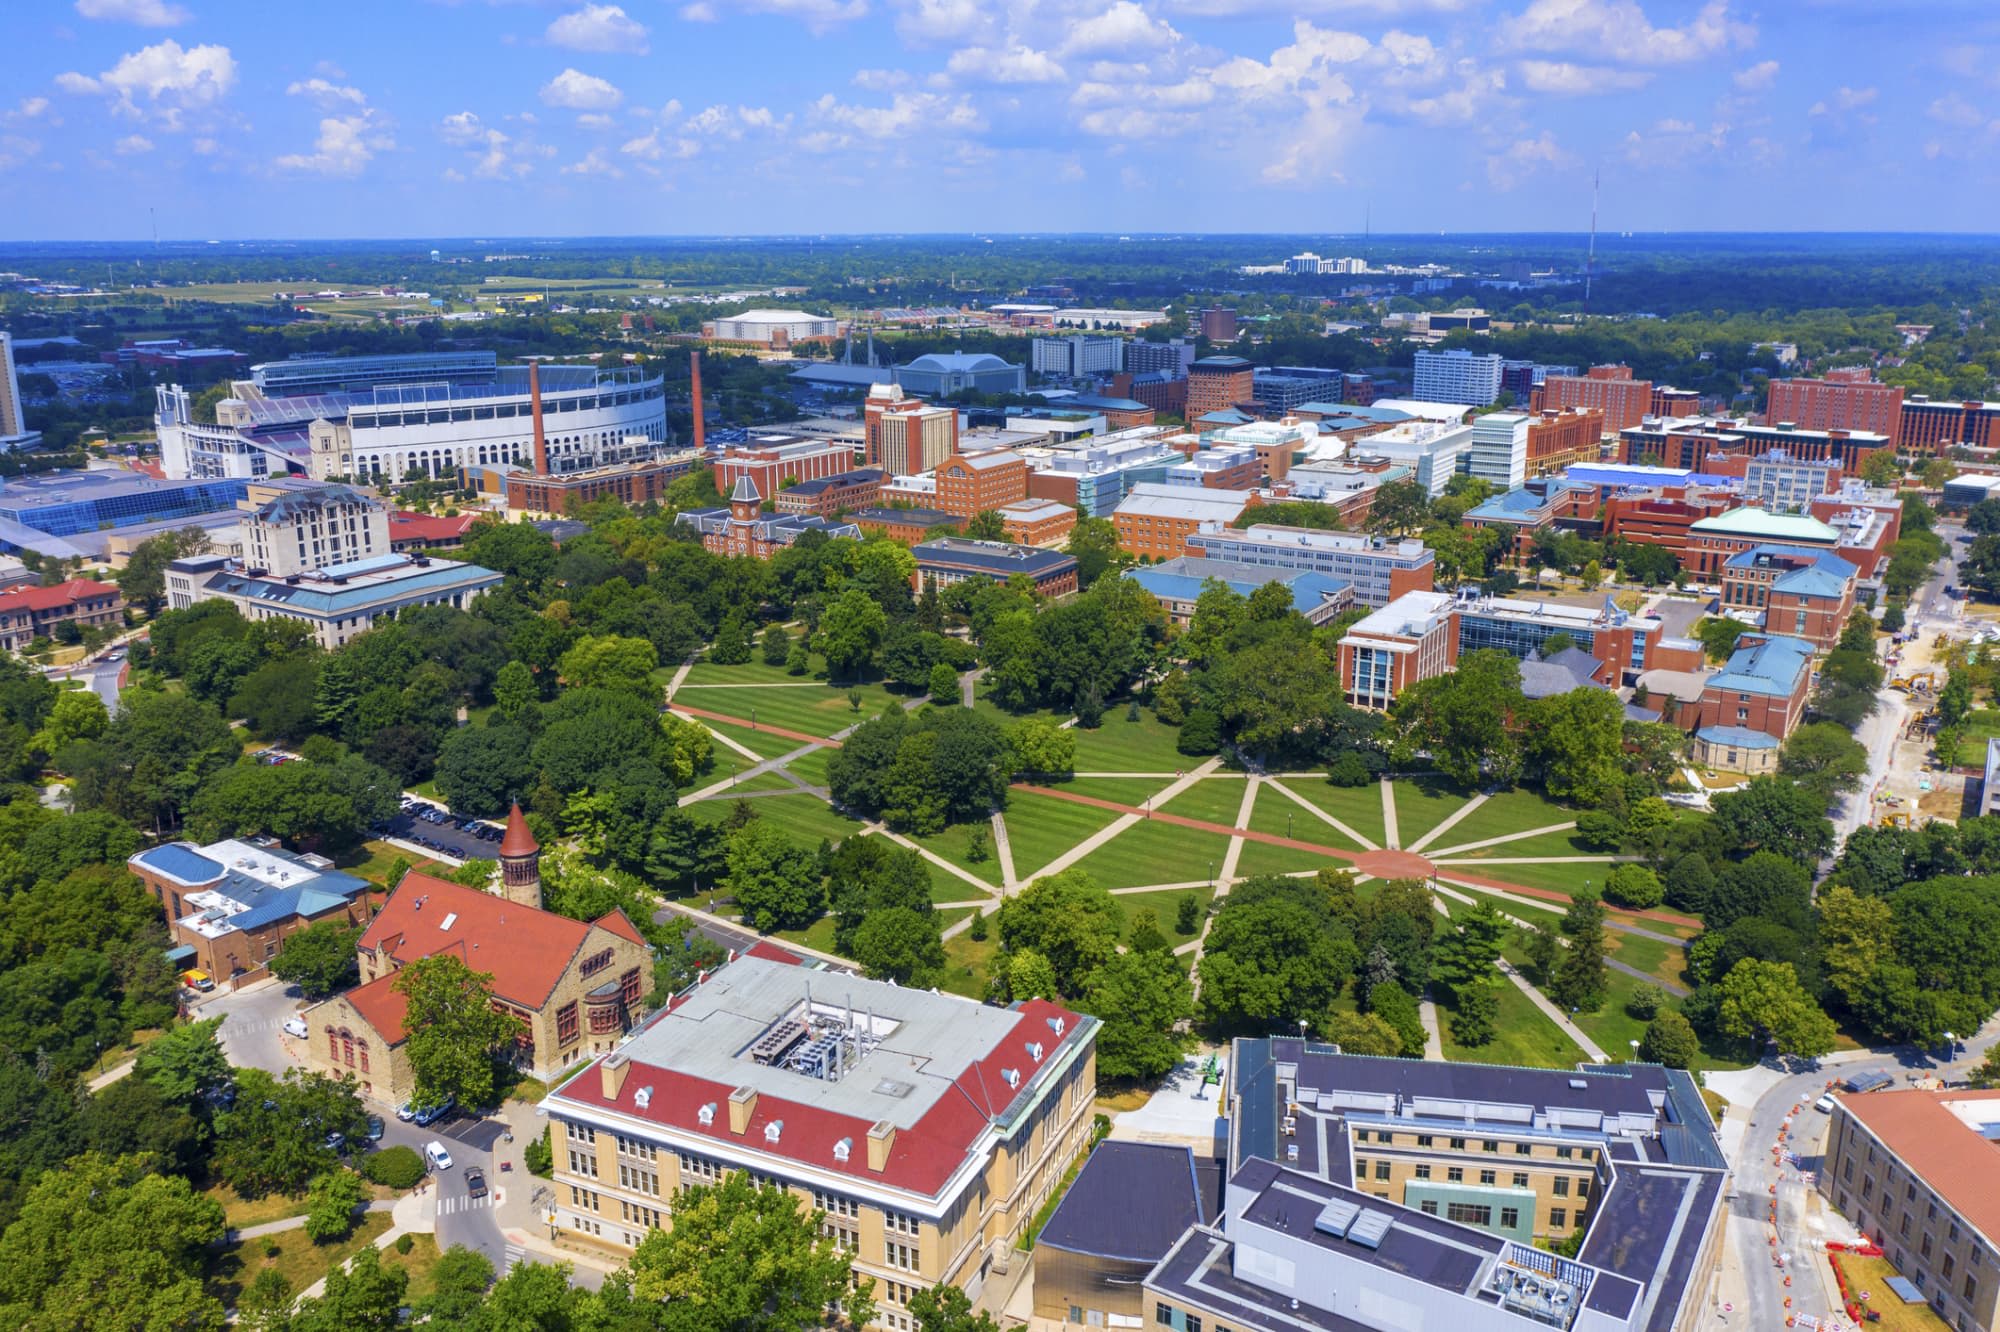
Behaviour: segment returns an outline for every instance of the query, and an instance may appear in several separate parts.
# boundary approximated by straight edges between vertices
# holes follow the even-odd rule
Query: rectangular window
[[[1460,1167],[1448,1167],[1447,1172],[1447,1181],[1455,1183],[1463,1182],[1464,1176],[1464,1170]]]
[[[1426,1200],[1421,1202],[1420,1207],[1421,1211],[1426,1215],[1435,1216],[1438,1214],[1438,1203],[1434,1200]]]
[[[658,1196],[660,1191],[657,1174],[652,1170],[626,1164],[622,1162],[619,1165],[620,1186],[636,1192]]]
[[[914,1216],[884,1209],[884,1228],[890,1232],[914,1236],[920,1233],[920,1220]]]
[[[1415,1178],[1422,1180],[1429,1180],[1432,1176],[1432,1167],[1428,1164],[1420,1164],[1415,1166]]]
[[[597,1163],[594,1155],[571,1148],[568,1154],[570,1173],[593,1178],[597,1176]]]
[[[1172,1310],[1166,1303],[1156,1303],[1155,1320],[1158,1325],[1171,1326],[1172,1322]]]
[[[1462,1137],[1454,1137],[1449,1140],[1450,1149],[1460,1151],[1465,1150],[1467,1140]]]
[[[1527,1172],[1517,1171],[1512,1173],[1512,1186],[1516,1188],[1529,1188],[1530,1178]]]
[[[1491,1224],[1492,1209],[1489,1205],[1454,1202],[1450,1202],[1447,1208],[1447,1219],[1452,1221],[1483,1226]]]
[[[620,1154],[647,1161],[654,1161],[657,1157],[657,1149],[655,1145],[616,1134],[616,1147]]]
[[[1574,1152],[1574,1148],[1567,1146],[1558,1146],[1556,1150],[1557,1159],[1572,1159]]]
[[[1553,1181],[1552,1190],[1555,1197],[1569,1197],[1570,1185],[1570,1180],[1566,1177],[1557,1176]]]
[[[1968,1303],[1974,1303],[1976,1299],[1977,1285],[1976,1278],[1969,1272],[1965,1277],[1962,1287],[1962,1297]]]
[[[1370,1164],[1368,1160],[1364,1159],[1356,1159],[1354,1169],[1356,1178],[1364,1178],[1368,1175]]]
[[[1378,1181],[1386,1181],[1390,1179],[1391,1171],[1391,1163],[1385,1160],[1375,1162],[1374,1178]]]
[[[1490,1169],[1482,1169],[1479,1175],[1479,1183],[1488,1186],[1496,1184],[1497,1180],[1497,1175],[1495,1171]]]
[[[1517,1142],[1515,1145],[1515,1151],[1517,1155],[1527,1155],[1531,1154],[1531,1144],[1524,1142]]]
[[[885,1244],[885,1261],[889,1266],[910,1271],[917,1271],[919,1264],[917,1246],[891,1241]]]
[[[1568,1223],[1567,1212],[1565,1208],[1557,1207],[1550,1210],[1550,1225],[1552,1229],[1566,1229]]]
[[[1482,1151],[1489,1153],[1497,1153],[1500,1149],[1500,1143],[1496,1140],[1485,1140],[1482,1144]]]
[[[1419,1135],[1417,1139],[1417,1145],[1420,1147],[1431,1147],[1434,1143],[1434,1139],[1432,1135]]]
[[[1500,1226],[1505,1229],[1512,1229],[1518,1227],[1519,1221],[1519,1209],[1512,1207],[1502,1207]]]
[[[579,1020],[577,1003],[573,1001],[557,1009],[556,1038],[559,1046],[571,1044],[577,1040],[579,1033]]]

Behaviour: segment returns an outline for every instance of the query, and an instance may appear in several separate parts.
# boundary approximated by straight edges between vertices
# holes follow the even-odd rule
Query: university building
[[[126,864],[162,906],[172,944],[169,956],[180,970],[201,970],[219,982],[234,982],[263,972],[288,935],[321,919],[337,919],[354,926],[366,921],[371,883],[338,871],[324,857],[288,852],[272,839],[228,839],[201,848],[185,841],[168,843],[137,852]]]

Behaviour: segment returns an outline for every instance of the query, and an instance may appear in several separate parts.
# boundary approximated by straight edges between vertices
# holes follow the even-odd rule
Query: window
[[[1432,1167],[1428,1164],[1420,1164],[1415,1166],[1415,1177],[1420,1180],[1429,1180],[1432,1176]]]
[[[914,1216],[884,1209],[884,1227],[889,1232],[915,1236],[920,1233],[920,1220]]]
[[[1354,1167],[1356,1178],[1365,1178],[1369,1172],[1370,1162],[1365,1159],[1356,1159]]]
[[[595,1191],[570,1185],[573,1207],[594,1212],[599,1211],[599,1196]]]
[[[652,1170],[619,1162],[619,1179],[621,1187],[637,1192],[658,1196],[660,1191],[657,1173]]]
[[[1557,1207],[1550,1210],[1550,1225],[1552,1229],[1567,1229],[1567,1212],[1565,1208]]]
[[[611,964],[614,958],[614,954],[612,949],[607,948],[586,959],[582,962],[580,970],[583,977],[588,978]]]
[[[891,1241],[885,1244],[885,1261],[889,1266],[915,1272],[919,1267],[917,1246]]]
[[[1463,1168],[1454,1166],[1447,1169],[1447,1181],[1455,1183],[1463,1182],[1464,1176]]]
[[[1531,1154],[1531,1145],[1527,1142],[1517,1142],[1515,1145],[1515,1151],[1517,1155],[1527,1155]]]
[[[1568,1146],[1558,1146],[1556,1150],[1557,1159],[1571,1159],[1574,1153],[1574,1149]]]
[[[576,1001],[573,999],[556,1010],[556,1045],[567,1045],[576,1040],[577,1033],[576,1010]]]
[[[1434,1200],[1426,1200],[1421,1202],[1420,1207],[1422,1212],[1427,1215],[1434,1216],[1438,1215],[1438,1203]]]
[[[1557,1176],[1553,1181],[1552,1191],[1555,1197],[1568,1197],[1570,1190],[1570,1181],[1568,1177]]]
[[[594,1155],[571,1148],[568,1154],[570,1173],[577,1175],[593,1178],[597,1176],[597,1163]]]
[[[693,1155],[683,1155],[681,1165],[683,1174],[700,1183],[713,1183],[720,1179],[723,1173],[723,1167],[716,1161]]]
[[[1391,1165],[1389,1161],[1383,1160],[1375,1162],[1374,1178],[1378,1181],[1386,1181],[1390,1179]]]
[[[1420,1147],[1430,1147],[1434,1145],[1434,1139],[1432,1135],[1418,1135],[1416,1144]]]
[[[1575,1192],[1577,1197],[1581,1198],[1586,1196],[1589,1188],[1590,1181],[1588,1177],[1580,1177],[1575,1180]]]
[[[1977,1283],[1974,1274],[1968,1273],[1965,1278],[1962,1287],[1962,1298],[1969,1303],[1976,1302]]]
[[[617,1150],[620,1154],[648,1161],[654,1161],[657,1157],[657,1148],[652,1144],[618,1135],[616,1139]]]
[[[1450,1149],[1461,1151],[1466,1149],[1467,1140],[1462,1137],[1454,1137],[1449,1140]]]
[[[1491,1224],[1492,1209],[1489,1205],[1455,1202],[1450,1202],[1447,1207],[1446,1218],[1451,1221],[1483,1226]]]
[[[1356,1129],[1354,1136],[1356,1142],[1364,1143],[1371,1140],[1370,1131],[1365,1129]]]
[[[1953,1255],[1947,1253],[1942,1256],[1940,1268],[1940,1280],[1947,1280],[1953,1273],[1956,1263]]]
[[[1155,1320],[1158,1325],[1172,1326],[1172,1309],[1164,1303],[1156,1303]]]
[[[1530,1178],[1527,1172],[1521,1171],[1515,1171],[1511,1178],[1512,1186],[1516,1188],[1527,1188],[1530,1184]]]
[[[1189,1314],[1186,1318],[1186,1324],[1187,1332],[1201,1332],[1202,1321],[1197,1315]]]
[[[1502,1228],[1507,1229],[1517,1228],[1519,1224],[1519,1209],[1512,1207],[1502,1207],[1500,1214],[1500,1224]]]
[[[1500,1149],[1500,1143],[1496,1140],[1485,1140],[1482,1144],[1482,1151],[1489,1153],[1497,1153]]]

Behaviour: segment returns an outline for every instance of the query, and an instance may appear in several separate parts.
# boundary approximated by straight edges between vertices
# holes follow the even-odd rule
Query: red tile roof
[[[360,948],[382,951],[402,965],[457,947],[469,967],[494,975],[494,996],[523,1007],[540,1009],[583,945],[592,925],[509,901],[498,896],[414,871],[408,873],[360,938]],[[637,935],[620,911],[598,922],[610,930],[613,916],[623,923],[621,938]]]
[[[744,955],[792,965],[800,965],[804,959],[800,955],[766,940],[761,939],[746,951]]]
[[[511,807],[506,822],[504,835],[498,853],[503,857],[513,858],[531,855],[539,850],[538,844],[527,825],[517,801]]]
[[[1014,1026],[983,1060],[971,1065],[914,1125],[897,1130],[883,1171],[868,1169],[867,1136],[873,1121],[762,1093],[744,1134],[729,1131],[729,1098],[734,1087],[632,1059],[617,1096],[606,1098],[598,1062],[556,1090],[556,1096],[585,1107],[615,1111],[720,1144],[781,1157],[813,1168],[934,1198],[961,1166],[984,1130],[1020,1096],[1030,1094],[1035,1070],[1053,1061],[1064,1041],[1074,1040],[1082,1018],[1043,999],[1021,1004]],[[1022,1074],[1019,1089],[1007,1087],[1000,1069],[1013,1068]],[[1040,1066],[1032,1060],[1025,1046],[1038,1040],[1045,1048]],[[782,1120],[779,1142],[766,1142],[765,1127]],[[833,1148],[843,1139],[850,1140],[847,1161],[837,1161]],[[1064,1036],[1058,1037],[1046,1021],[1053,1016],[1064,1021]],[[701,1107],[715,1105],[711,1124],[700,1123]],[[651,1087],[647,1107],[639,1108],[637,1094]]]
[[[456,517],[441,517],[396,510],[388,516],[389,533],[392,543],[410,540],[437,541],[442,540],[453,541],[462,539],[477,516],[473,514],[462,514]]]
[[[1946,1107],[1955,1102],[1992,1101],[1993,1121],[2000,1121],[2000,1090],[1954,1090],[1939,1092],[1911,1089],[1840,1096],[1840,1106],[1880,1139],[1886,1147],[1989,1240],[2000,1240],[2000,1146],[1987,1140]]]
[[[42,612],[69,608],[83,600],[119,596],[117,586],[87,579],[73,579],[47,587],[26,586],[9,589],[0,593],[0,613],[21,609]]]
[[[397,974],[393,971],[347,992],[345,997],[360,1015],[392,1046],[400,1044],[404,1037],[408,1006],[407,997],[393,986]]]

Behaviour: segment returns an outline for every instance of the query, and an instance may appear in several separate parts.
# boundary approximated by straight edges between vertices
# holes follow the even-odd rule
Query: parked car
[[[435,1139],[425,1144],[423,1151],[426,1162],[430,1169],[441,1172],[452,1168],[452,1158],[442,1143]]]
[[[383,1138],[385,1131],[385,1125],[383,1120],[379,1115],[369,1114],[367,1118],[367,1139],[371,1142],[380,1142]]]
[[[197,969],[190,969],[181,973],[180,979],[183,986],[202,992],[208,992],[214,989],[214,982],[207,972]]]
[[[302,1016],[295,1015],[285,1020],[283,1024],[283,1030],[286,1034],[303,1040],[309,1036],[309,1027]]]
[[[475,1199],[483,1197],[488,1193],[487,1184],[482,1170],[475,1168],[469,1168],[465,1175],[468,1197]]]
[[[1831,1092],[1825,1092],[1814,1102],[1814,1108],[1823,1113],[1830,1113],[1834,1107],[1835,1100]]]
[[[428,1126],[447,1116],[456,1107],[455,1097],[447,1096],[442,1102],[414,1110],[410,1118],[417,1126]]]
[[[346,1145],[346,1139],[344,1134],[337,1131],[327,1133],[325,1140],[325,1146],[337,1153],[344,1153]]]

